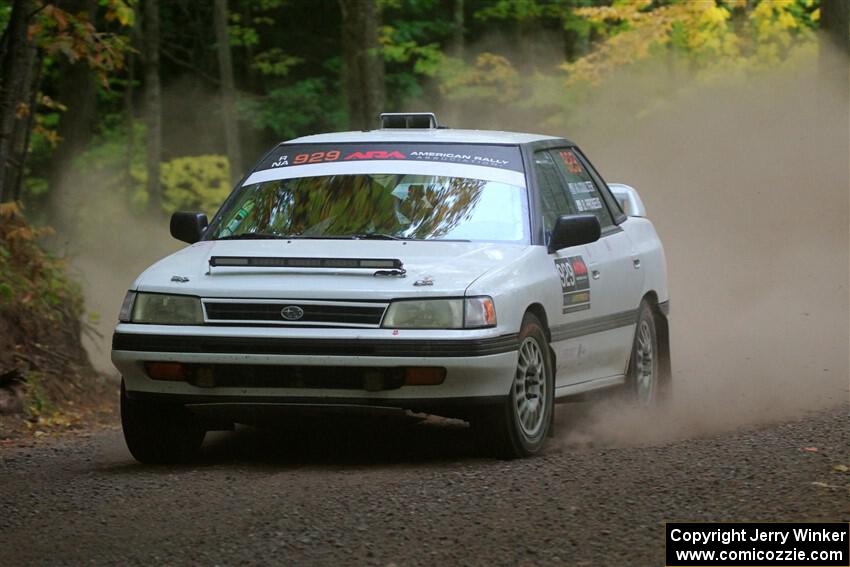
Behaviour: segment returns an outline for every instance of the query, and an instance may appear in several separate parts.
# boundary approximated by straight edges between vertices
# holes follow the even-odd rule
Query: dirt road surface
[[[720,435],[637,444],[619,443],[599,433],[564,435],[552,441],[544,456],[514,462],[476,457],[468,430],[459,422],[399,420],[306,425],[280,433],[247,429],[209,435],[200,460],[184,466],[149,467],[136,464],[127,452],[119,430],[105,430],[81,437],[66,437],[29,448],[5,448],[0,455],[0,565],[302,564],[307,565],[663,565],[664,521],[822,520],[850,521],[850,475],[840,465],[850,465],[850,420],[846,406],[789,421],[740,429]],[[584,419],[573,405],[559,409],[560,427],[580,432]]]

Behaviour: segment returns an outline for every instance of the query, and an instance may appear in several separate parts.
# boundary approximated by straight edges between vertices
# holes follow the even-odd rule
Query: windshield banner
[[[466,144],[420,143],[339,143],[337,144],[303,144],[281,145],[268,155],[257,167],[255,171],[283,168],[300,165],[382,160],[387,161],[421,161],[473,165],[504,169],[520,172],[524,171],[519,147],[513,146]]]

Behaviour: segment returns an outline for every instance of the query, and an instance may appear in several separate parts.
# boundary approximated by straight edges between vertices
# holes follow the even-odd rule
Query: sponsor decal
[[[581,212],[597,210],[602,208],[601,200],[597,197],[591,197],[593,198],[577,199],[575,200],[576,206],[578,211]]]
[[[284,145],[279,148],[280,153],[274,154],[256,166],[257,170],[312,164],[357,161],[380,160],[400,160],[451,163],[474,165],[524,172],[524,168],[518,147],[514,146],[471,144],[413,143],[341,143],[329,144]]]
[[[570,173],[577,174],[583,174],[584,170],[582,166],[578,161],[574,153],[570,150],[564,150],[558,152],[565,165]]]
[[[595,191],[595,187],[591,181],[584,181],[582,182],[578,182],[568,183],[568,185],[571,195],[575,196],[587,193],[592,193]]]
[[[563,314],[590,309],[591,301],[590,281],[587,267],[581,256],[574,256],[565,258],[559,258],[554,261],[559,275],[563,297]]]
[[[308,153],[300,153],[296,155],[293,160],[293,164],[298,165],[338,161],[341,151],[335,150],[325,152],[321,151]]]
[[[394,151],[372,150],[373,151],[357,152],[351,153],[344,158],[345,161],[356,160],[378,160],[399,159],[403,160],[407,157],[402,153],[398,151]]]

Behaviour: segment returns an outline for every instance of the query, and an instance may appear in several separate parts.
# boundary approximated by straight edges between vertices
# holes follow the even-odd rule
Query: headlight
[[[145,293],[136,293],[132,312],[131,322],[136,323],[188,325],[203,324],[204,320],[200,299],[192,296]]]
[[[492,298],[487,297],[475,297],[464,299],[438,299],[403,301],[396,301],[391,303],[384,318],[382,327],[405,329],[453,329],[491,327],[496,325],[495,309]]]

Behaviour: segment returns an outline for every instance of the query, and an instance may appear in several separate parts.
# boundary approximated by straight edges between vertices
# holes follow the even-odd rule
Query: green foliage
[[[145,191],[147,176],[144,151],[145,129],[143,124],[137,121],[133,123],[132,156],[128,151],[130,147],[126,123],[120,121],[121,116],[113,116],[107,123],[86,151],[78,157],[74,164],[75,170],[88,172],[88,177],[97,178],[100,191],[113,196],[122,196],[137,213],[147,209],[148,197]],[[163,194],[163,207],[168,212],[178,210],[202,210],[214,213],[231,190],[227,158],[220,155],[181,156],[161,163],[160,178]]]
[[[161,164],[161,176],[164,208],[170,212],[178,210],[200,210],[210,213],[215,212],[231,191],[229,165],[226,157],[219,155],[202,155],[177,158]]]
[[[54,4],[45,4],[38,12],[29,28],[29,34],[33,42],[49,57],[60,55],[72,62],[80,60],[85,61],[97,75],[105,88],[109,87],[109,74],[123,67],[125,54],[130,50],[128,38],[122,34],[108,33],[98,30],[85,12],[71,14]],[[133,24],[133,10],[122,0],[107,0],[101,4],[107,8],[106,20],[119,22],[123,27]]]
[[[2,2],[0,5],[0,29],[5,29],[9,22],[11,15],[12,8],[11,3],[7,2]]]
[[[240,14],[230,14],[229,17],[230,22],[228,26],[228,32],[229,42],[232,47],[240,47],[254,46],[259,44],[260,40],[259,34],[256,28],[250,26],[242,25],[243,19]]]
[[[50,396],[47,393],[44,384],[44,376],[41,372],[31,371],[26,374],[27,405],[26,409],[28,416],[32,419],[55,412],[55,408],[50,400]]]
[[[272,48],[257,55],[251,65],[262,74],[268,76],[272,76],[283,77],[289,74],[290,68],[304,61],[301,58],[285,54],[280,48]]]
[[[132,140],[128,131],[128,124],[121,115],[104,116],[102,127],[89,146],[74,162],[74,168],[96,174],[103,190],[111,194],[124,195],[127,200],[139,212],[146,206],[147,198],[144,191],[146,179],[145,150],[145,127],[141,121],[132,121]]]
[[[817,10],[811,0],[775,0],[771,2],[763,1],[756,6],[749,16],[751,39],[751,58],[754,64],[763,67],[773,66],[790,57],[791,53],[801,40],[805,41],[812,38],[812,29],[816,26]]]
[[[383,8],[383,19],[385,23],[379,31],[379,39],[386,66],[385,76],[387,95],[387,110],[399,110],[405,101],[423,96],[424,83],[428,78],[436,75],[444,64],[446,59],[442,45],[452,32],[453,25],[449,19],[449,12],[442,10],[443,4],[434,0],[398,0],[391,2],[385,2]]]
[[[650,0],[638,0],[634,2],[621,2],[608,6],[581,8],[575,12],[603,30],[607,38],[591,53],[575,61],[565,63],[562,67],[568,74],[568,84],[582,81],[598,83],[618,69],[659,54],[659,47],[667,47],[688,59],[693,69],[713,73],[719,68],[756,69],[772,65],[791,58],[792,51],[813,41],[811,30],[817,17],[813,0],[763,0],[749,13],[744,12],[746,4],[740,0],[691,2],[679,0],[657,5]],[[748,25],[736,25],[736,18],[744,17]]]
[[[51,255],[40,246],[38,239],[50,233],[50,229],[35,229],[28,224],[17,204],[13,203],[0,204],[0,299],[0,310],[9,308],[22,309],[58,322],[78,319],[83,311],[83,301],[80,287],[68,277],[66,262]]]
[[[491,5],[478,10],[475,14],[476,18],[484,20],[490,19],[503,20],[524,21],[539,18],[547,12],[549,7],[547,3],[536,0],[498,0]]]
[[[255,128],[272,131],[277,139],[288,139],[316,131],[329,131],[342,129],[346,122],[343,100],[338,88],[333,89],[327,79],[311,78],[296,82],[292,85],[274,88],[264,97],[246,98],[239,101],[239,109],[241,116]]]
[[[123,27],[132,27],[135,23],[135,19],[134,4],[139,0],[99,0],[98,5],[106,12],[104,17],[107,22],[116,22]]]
[[[521,84],[521,77],[508,58],[492,53],[485,52],[478,55],[473,65],[469,65],[458,59],[447,60],[438,73],[441,92],[451,100],[473,100],[484,101],[491,100],[498,103],[508,103],[516,100],[520,92]]]

